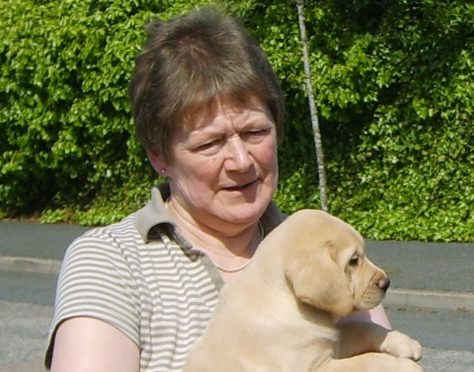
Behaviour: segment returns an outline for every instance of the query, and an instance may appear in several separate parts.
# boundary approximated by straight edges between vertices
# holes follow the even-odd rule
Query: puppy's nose
[[[384,291],[387,291],[390,285],[390,279],[388,277],[384,277],[378,281],[377,286]]]

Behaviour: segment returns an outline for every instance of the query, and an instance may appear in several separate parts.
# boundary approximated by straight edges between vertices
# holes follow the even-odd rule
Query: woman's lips
[[[233,186],[223,187],[224,190],[229,191],[244,191],[255,185],[257,182],[257,180],[255,180],[250,182],[236,186]]]

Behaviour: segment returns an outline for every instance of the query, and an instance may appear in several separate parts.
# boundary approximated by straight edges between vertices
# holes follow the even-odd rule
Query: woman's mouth
[[[254,186],[257,182],[257,180],[255,180],[244,184],[233,186],[223,187],[224,190],[233,192],[238,191],[242,192],[249,189]]]

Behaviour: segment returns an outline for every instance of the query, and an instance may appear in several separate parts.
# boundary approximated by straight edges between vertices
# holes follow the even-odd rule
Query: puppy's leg
[[[380,346],[380,351],[402,358],[408,358],[416,361],[422,359],[422,347],[420,343],[403,333],[396,331],[390,331]]]
[[[422,346],[415,340],[404,334],[397,331],[392,331],[373,323],[363,322],[347,322],[339,326],[340,337],[336,353],[336,357],[343,358],[368,352],[381,352],[390,354],[397,357],[418,360],[422,358]]]
[[[322,366],[311,372],[360,372],[364,371],[377,372],[424,372],[423,368],[415,362],[409,359],[397,358],[388,354],[376,353],[367,353],[349,358],[341,359],[332,359]]]

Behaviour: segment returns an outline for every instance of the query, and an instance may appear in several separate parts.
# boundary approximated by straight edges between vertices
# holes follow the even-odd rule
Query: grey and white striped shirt
[[[141,351],[140,360],[140,371],[181,371],[190,347],[204,331],[217,301],[219,291],[223,282],[218,272],[206,255],[192,249],[191,245],[181,236],[162,201],[170,195],[167,183],[152,189],[152,199],[145,207],[116,224],[91,230],[75,240],[67,250],[58,280],[54,318],[51,328],[45,362],[50,367],[55,331],[61,322],[71,317],[86,316],[102,320],[116,327],[138,345]],[[282,221],[283,216],[272,203],[263,216],[261,221],[266,234]]]

